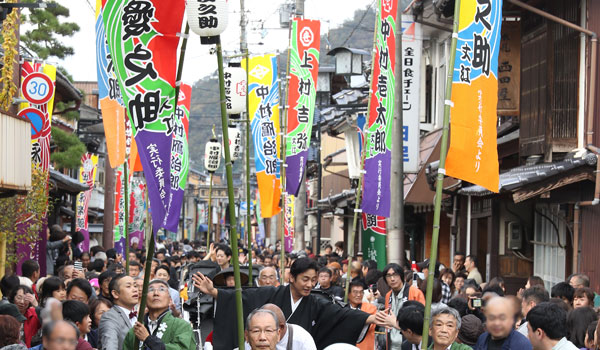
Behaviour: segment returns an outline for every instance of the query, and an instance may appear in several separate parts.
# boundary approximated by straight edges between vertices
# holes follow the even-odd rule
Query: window
[[[539,276],[543,279],[547,290],[556,284],[565,280],[565,270],[566,260],[565,249],[560,247],[566,245],[566,235],[565,212],[557,206],[537,206],[534,216],[535,220],[534,227],[534,275]]]

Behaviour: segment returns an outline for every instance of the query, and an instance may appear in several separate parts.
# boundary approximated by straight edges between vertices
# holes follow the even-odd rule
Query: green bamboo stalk
[[[147,292],[154,253],[155,245],[155,238],[153,234],[152,223],[150,212],[148,193],[148,189],[146,186],[146,225],[145,232],[147,255],[145,264],[144,273],[143,289],[141,297],[140,309],[138,311],[138,320],[143,323],[144,314],[146,305]],[[136,336],[135,340],[134,349],[139,349],[139,340]]]
[[[356,192],[352,231],[350,233],[348,248],[349,257],[354,256],[354,246],[355,234],[358,228],[358,217],[362,212],[360,208],[362,199],[362,190],[364,178],[364,164],[366,156],[367,125],[365,125],[364,132],[364,140],[361,151],[361,160],[358,185]],[[349,273],[346,278],[344,300],[347,304],[348,300],[350,282]],[[375,20],[373,40],[373,51],[376,47],[378,21]],[[371,102],[371,96],[374,92],[370,87],[368,100],[367,115],[367,122],[368,120],[368,114],[370,110]],[[372,68],[371,70],[371,77],[369,81],[372,82],[374,76]],[[349,266],[352,264],[349,261]],[[378,1],[378,8],[380,7]],[[374,58],[374,53],[372,57]]]
[[[436,185],[435,208],[434,213],[432,238],[429,265],[429,273],[427,278],[426,299],[425,313],[423,327],[423,334],[428,334],[430,325],[432,294],[433,290],[434,274],[437,257],[440,224],[441,206],[444,174],[448,145],[449,131],[450,105],[446,104],[444,110],[443,128],[442,133],[440,156]],[[456,52],[459,15],[460,11],[460,0],[456,0],[453,22],[453,31],[450,55],[450,61],[448,65],[445,96],[445,101],[450,101],[452,96],[452,84]],[[424,336],[422,339],[422,349],[428,349],[428,337]]]
[[[232,256],[234,272],[235,286],[235,295],[237,315],[238,339],[239,349],[245,349],[244,334],[244,325],[242,303],[242,293],[238,252],[237,231],[236,226],[235,203],[232,170],[232,161],[231,163],[228,129],[228,120],[226,108],[226,100],[224,82],[224,74],[222,48],[221,43],[220,36],[218,36],[216,46],[218,65],[219,81],[220,99],[221,117],[224,149],[225,155],[225,163],[228,192],[228,198],[230,225],[230,233],[229,237],[231,242]]]
[[[212,226],[212,196],[213,178],[213,174],[211,171],[209,179],[209,189],[208,210],[208,227],[206,237],[207,254],[211,253],[210,252],[210,238]]]
[[[245,49],[245,54],[246,62],[245,60],[246,80],[247,87],[246,98],[246,151],[245,155],[246,167],[246,194],[247,210],[246,223],[247,237],[248,253],[249,281],[249,285],[253,286],[252,251],[251,217],[251,201],[250,178],[250,130],[251,126],[250,119],[249,96],[249,52],[247,46]]]
[[[125,226],[124,224],[125,232],[125,257],[126,267],[125,265],[126,274],[129,275],[129,265],[130,267],[129,254],[130,247],[129,238],[129,191],[128,187],[129,183],[128,168],[129,158],[127,157],[124,163],[124,199],[125,221]]]

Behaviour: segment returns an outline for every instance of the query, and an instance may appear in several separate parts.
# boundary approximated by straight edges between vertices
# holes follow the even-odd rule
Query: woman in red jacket
[[[23,326],[24,334],[24,340],[28,348],[31,347],[31,340],[41,327],[41,323],[35,309],[38,304],[33,292],[28,286],[21,285],[12,291],[9,297],[9,301],[17,306],[19,311],[26,319]]]

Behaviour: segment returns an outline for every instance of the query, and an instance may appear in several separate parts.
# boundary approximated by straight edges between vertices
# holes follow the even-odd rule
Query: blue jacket
[[[526,337],[513,329],[502,346],[502,350],[532,350],[532,345]],[[473,350],[488,350],[488,342],[491,336],[490,336],[489,332],[485,332],[479,337],[477,342]]]

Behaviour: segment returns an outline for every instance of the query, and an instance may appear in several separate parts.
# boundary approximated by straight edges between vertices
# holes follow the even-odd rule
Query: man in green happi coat
[[[147,307],[149,311],[142,323],[136,322],[134,326],[127,334],[124,341],[124,350],[135,350],[134,345],[136,338],[140,341],[141,349],[152,350],[196,350],[196,345],[195,336],[190,324],[182,319],[174,317],[169,310],[170,299],[169,288],[168,284],[164,281],[160,280],[154,280],[149,283],[147,298]]]

